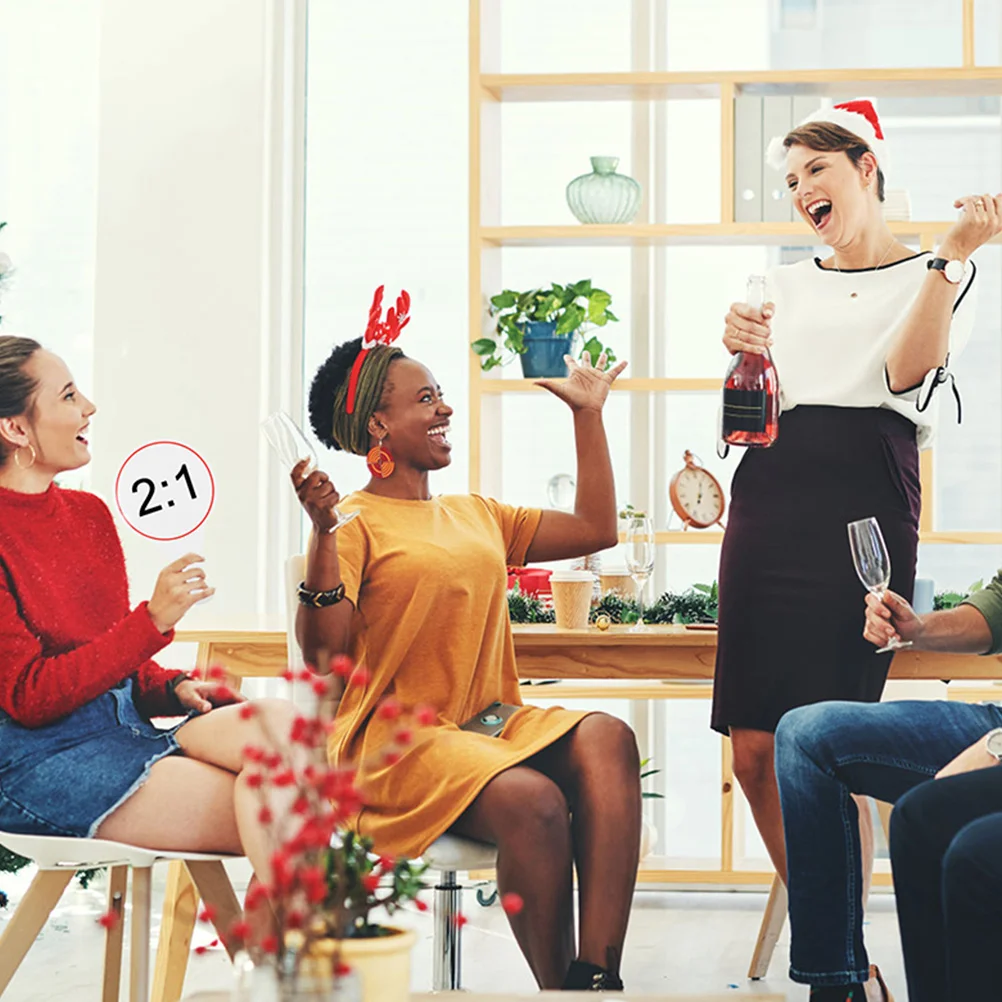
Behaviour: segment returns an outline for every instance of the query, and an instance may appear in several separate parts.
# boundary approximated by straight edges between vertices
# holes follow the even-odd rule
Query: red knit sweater
[[[52,486],[44,494],[25,494],[0,488],[0,707],[24,727],[40,727],[60,719],[132,676],[137,707],[147,717],[179,714],[178,703],[166,685],[178,672],[165,670],[150,658],[170,643],[174,633],[162,634],[155,628],[144,602],[130,612],[124,554],[108,507],[94,494]]]

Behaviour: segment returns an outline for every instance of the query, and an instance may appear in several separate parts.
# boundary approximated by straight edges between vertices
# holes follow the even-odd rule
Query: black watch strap
[[[345,598],[345,586],[343,582],[338,585],[333,589],[327,590],[313,590],[306,588],[305,582],[301,582],[297,589],[298,600],[303,605],[310,608],[324,608],[337,604]]]
[[[177,689],[181,683],[191,680],[191,676],[183,672],[172,677],[167,684],[167,688],[180,705],[180,701],[177,696]]]

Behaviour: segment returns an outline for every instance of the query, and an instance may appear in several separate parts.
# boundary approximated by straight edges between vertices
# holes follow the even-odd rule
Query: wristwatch
[[[997,762],[1002,763],[1002,726],[989,732],[986,739],[986,750],[995,758]]]
[[[964,262],[958,259],[948,259],[940,257],[934,257],[928,262],[927,267],[930,270],[939,270],[948,281],[953,284],[958,284],[962,281],[965,271],[965,266]]]

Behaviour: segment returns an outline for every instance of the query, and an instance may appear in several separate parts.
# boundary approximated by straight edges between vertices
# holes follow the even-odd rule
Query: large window
[[[418,5],[399,0],[361,6],[342,0],[310,0],[305,379],[334,344],[361,332],[372,289],[385,281],[390,295],[407,286],[415,301],[405,349],[431,366],[457,409],[453,466],[438,477],[435,490],[466,490],[471,450],[466,431],[469,326],[467,0]],[[488,41],[499,40],[503,74],[656,70],[777,70],[960,65],[965,51],[961,0],[740,0],[652,0],[649,4],[583,0],[504,0]],[[499,172],[482,201],[498,207],[485,226],[575,226],[563,189],[597,155],[619,156],[619,170],[642,180],[652,223],[721,223],[721,103],[715,99],[688,98],[648,103],[619,101],[501,102]],[[720,380],[727,362],[720,340],[726,305],[743,295],[747,274],[818,252],[811,246],[581,246],[543,240],[499,250],[496,275],[484,294],[588,277],[609,291],[621,322],[604,330],[618,354],[633,361],[629,376]],[[966,411],[960,428],[945,398],[932,469],[932,529],[941,532],[1002,532],[1002,356],[1002,294],[998,248],[982,249],[978,322],[973,337],[954,367]],[[887,185],[909,191],[912,220],[950,221],[958,194],[1002,189],[1002,130],[997,96],[884,98],[879,104],[894,159]],[[720,462],[715,455],[716,392],[616,393],[607,411],[619,500],[654,512],[660,529],[669,528],[668,478],[691,448],[727,486],[739,455]],[[571,425],[560,404],[537,392],[485,393],[484,427],[491,427],[485,487],[509,502],[545,505],[548,479],[574,468]],[[673,852],[696,855],[716,823],[704,804],[685,806],[691,792],[671,770],[681,748],[711,776],[719,776],[719,742],[706,730],[707,706],[699,700],[662,708],[654,731],[669,798],[658,824]],[[990,573],[1002,555],[1002,546],[934,544],[921,547],[919,572],[944,588],[962,588]],[[662,545],[655,587],[679,589],[716,577],[717,545]],[[977,0],[976,60],[990,63],[999,53],[999,0]],[[327,461],[343,494],[365,482],[361,460],[336,455]],[[748,824],[748,854],[765,856]],[[521,377],[517,362],[501,374],[505,381]]]

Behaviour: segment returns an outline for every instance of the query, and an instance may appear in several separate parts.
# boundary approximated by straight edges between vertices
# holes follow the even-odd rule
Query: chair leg
[[[35,940],[74,874],[73,870],[44,870],[37,873],[23,898],[0,937],[0,994],[3,993]]]
[[[235,922],[242,918],[243,911],[225,869],[224,864],[220,861],[187,861],[186,866],[199,894],[206,904],[214,909],[215,913],[213,924],[232,961],[237,948],[229,935],[229,931]]]
[[[102,998],[102,1002],[118,1002],[120,989],[122,956],[123,949],[124,903],[127,890],[128,866],[114,866],[109,873],[108,913],[117,914],[118,922],[106,932]]]
[[[192,936],[195,926],[199,897],[196,887],[183,862],[173,860],[169,865],[162,920],[154,974],[152,1002],[178,1002],[182,993]]]
[[[461,991],[461,926],[457,920],[461,911],[462,888],[456,881],[456,871],[442,871],[440,883],[434,887],[433,991]]]
[[[788,906],[787,888],[778,876],[774,877],[748,974],[749,979],[757,980],[766,977],[776,945],[785,923]]]
[[[151,911],[151,867],[133,867],[132,872],[132,917],[130,1002],[149,1002],[149,966]]]

